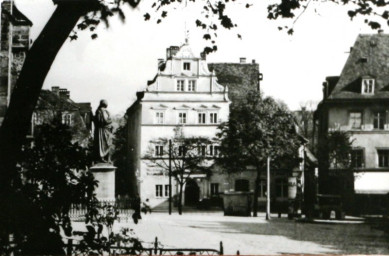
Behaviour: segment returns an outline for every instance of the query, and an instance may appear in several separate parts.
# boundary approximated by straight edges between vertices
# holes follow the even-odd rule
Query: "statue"
[[[94,118],[94,123],[95,127],[94,134],[94,157],[97,162],[107,163],[111,163],[110,153],[111,154],[110,150],[112,146],[112,121],[109,113],[107,109],[108,104],[106,100],[101,100],[98,108],[96,111]]]

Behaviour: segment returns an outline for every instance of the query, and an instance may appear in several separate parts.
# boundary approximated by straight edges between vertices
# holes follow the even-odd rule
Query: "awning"
[[[362,194],[385,194],[389,193],[389,172],[367,172],[363,173],[356,173],[355,176],[354,189],[355,187],[355,193]]]

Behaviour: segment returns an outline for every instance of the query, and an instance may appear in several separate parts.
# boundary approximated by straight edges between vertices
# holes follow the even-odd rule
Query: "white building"
[[[137,93],[137,101],[127,110],[128,120],[128,146],[130,150],[129,161],[130,171],[137,176],[139,193],[142,200],[149,199],[152,207],[166,203],[169,195],[169,179],[167,174],[157,168],[152,168],[144,158],[152,149],[156,155],[161,154],[158,142],[159,138],[169,139],[173,137],[177,127],[181,127],[184,137],[201,137],[214,138],[219,124],[228,120],[229,114],[228,88],[217,83],[216,75],[209,71],[206,61],[199,55],[193,53],[187,42],[180,47],[174,46],[167,49],[166,60],[158,60],[158,72],[154,79],[149,82],[145,91]],[[197,193],[197,199],[207,197],[212,193],[218,193],[219,185],[212,184],[207,176],[199,174],[189,180],[184,188],[183,204],[189,198],[194,198],[187,193]],[[178,190],[173,178],[172,187],[172,195],[176,195]],[[163,151],[167,152],[169,148],[164,148]],[[212,154],[209,149],[206,154]]]

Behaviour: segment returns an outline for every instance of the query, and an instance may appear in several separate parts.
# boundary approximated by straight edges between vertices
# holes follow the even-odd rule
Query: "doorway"
[[[185,199],[185,205],[188,206],[197,206],[198,202],[199,202],[200,190],[198,185],[195,180],[191,179],[190,179],[186,182],[185,193],[184,197]]]

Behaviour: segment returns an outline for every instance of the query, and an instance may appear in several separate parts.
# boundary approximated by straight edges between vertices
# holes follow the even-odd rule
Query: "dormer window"
[[[190,71],[190,66],[191,66],[189,62],[184,62],[183,65],[183,70],[188,71]]]
[[[364,78],[366,79],[362,79],[362,92],[360,93],[365,94],[374,94],[374,90],[375,80],[370,78]]]

